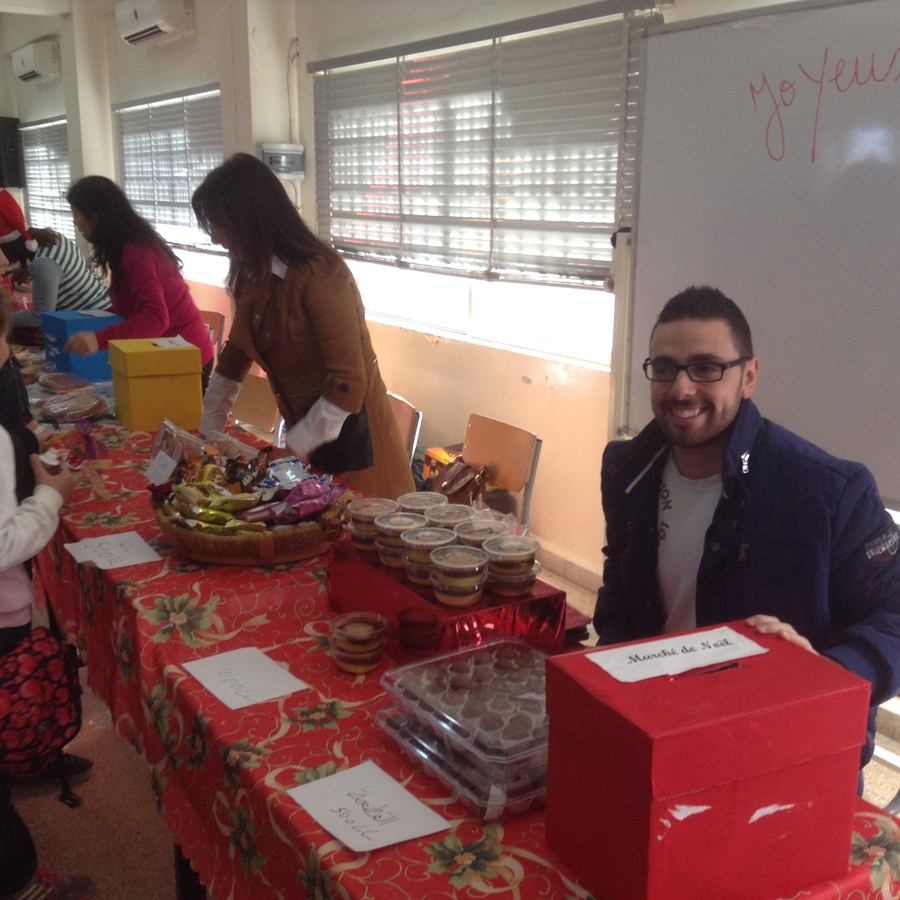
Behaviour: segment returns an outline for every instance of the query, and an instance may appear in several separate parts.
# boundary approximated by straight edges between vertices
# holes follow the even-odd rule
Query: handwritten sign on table
[[[767,652],[766,648],[726,626],[668,638],[623,646],[588,654],[587,657],[620,682],[631,683],[662,675],[675,675],[697,668],[718,664]]]
[[[237,709],[307,689],[309,685],[294,676],[257,648],[245,647],[183,663],[184,668],[206,688],[231,709]]]
[[[88,539],[63,545],[79,563],[91,563],[104,570],[133,565],[159,560],[160,556],[150,546],[137,532],[131,531]]]
[[[177,461],[161,450],[153,458],[145,471],[145,475],[152,485],[162,485],[170,479],[177,465]]]
[[[325,829],[353,851],[364,852],[447,829],[450,823],[420,801],[370,760],[359,765],[319,780],[292,789],[286,792]]]

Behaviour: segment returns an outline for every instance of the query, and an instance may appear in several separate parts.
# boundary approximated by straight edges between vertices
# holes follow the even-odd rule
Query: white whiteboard
[[[900,499],[900,1],[858,0],[846,3],[791,6],[730,19],[721,18],[650,30],[645,38],[645,85],[639,156],[639,189],[634,238],[632,315],[627,397],[629,429],[640,429],[650,418],[648,383],[640,370],[656,315],[667,299],[693,283],[717,286],[742,307],[749,320],[761,369],[754,398],[763,414],[842,457],[863,461],[873,471],[886,502]]]

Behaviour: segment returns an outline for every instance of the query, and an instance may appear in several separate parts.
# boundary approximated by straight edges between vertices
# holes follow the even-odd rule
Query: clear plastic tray
[[[507,781],[491,779],[461,755],[447,749],[430,730],[395,706],[389,705],[376,714],[376,723],[396,742],[411,761],[422,765],[428,773],[457,795],[462,803],[482,819],[494,820],[522,814],[546,803],[546,766],[531,773],[521,772]]]
[[[382,683],[393,700],[410,718],[432,732],[447,750],[461,755],[490,779],[506,783],[521,773],[532,775],[546,767],[549,720],[546,713],[544,671],[546,654],[516,639],[504,638],[390,669],[382,675]]]

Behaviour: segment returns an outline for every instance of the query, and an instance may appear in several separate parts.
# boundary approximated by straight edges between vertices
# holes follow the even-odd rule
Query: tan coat
[[[374,465],[359,471],[332,474],[353,488],[371,496],[393,498],[415,489],[405,447],[390,406],[365,321],[364,309],[354,278],[341,257],[319,258],[301,269],[288,268],[283,280],[273,273],[269,279],[242,292],[236,299],[235,319],[216,371],[228,379],[243,381],[254,361],[266,372],[288,428],[304,417],[320,395],[349,413],[358,413],[365,404],[372,445]]]

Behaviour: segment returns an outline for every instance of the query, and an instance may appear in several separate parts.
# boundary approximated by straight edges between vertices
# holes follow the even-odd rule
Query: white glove
[[[215,372],[211,375],[203,401],[203,412],[199,429],[200,434],[205,437],[211,431],[224,431],[233,404],[241,389],[243,383],[226,378]]]
[[[293,454],[304,462],[308,461],[309,455],[320,446],[337,438],[349,413],[321,396],[312,406],[306,416],[289,429],[285,438],[287,447]]]

